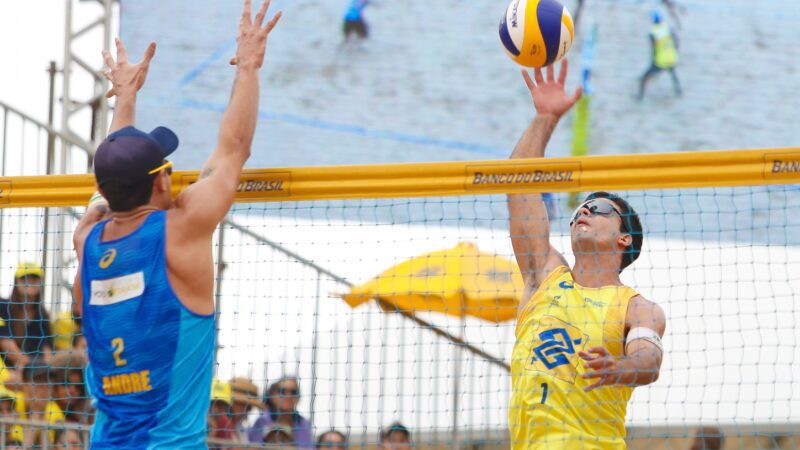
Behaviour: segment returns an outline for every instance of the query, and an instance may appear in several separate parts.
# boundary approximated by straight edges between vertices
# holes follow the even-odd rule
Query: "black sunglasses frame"
[[[576,222],[581,214],[581,209],[585,208],[589,210],[589,216],[599,215],[608,216],[615,214],[620,217],[622,228],[625,233],[630,233],[625,220],[620,212],[609,202],[598,201],[598,199],[591,199],[580,205],[575,211],[570,222],[570,227]]]

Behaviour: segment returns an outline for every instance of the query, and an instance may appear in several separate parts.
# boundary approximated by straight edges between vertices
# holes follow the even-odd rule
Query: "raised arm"
[[[549,239],[549,223],[545,206],[539,193],[528,194],[508,194],[511,240],[519,267],[529,289],[536,289],[547,274],[557,266],[567,264],[562,255],[551,246]],[[537,114],[518,142],[510,159],[531,158],[543,158],[547,144],[561,116],[569,110],[580,97],[582,92],[580,87],[573,95],[567,95],[564,89],[568,66],[565,58],[562,63],[559,78],[555,79],[553,66],[547,68],[547,80],[545,80],[540,69],[535,70],[535,83],[526,70],[522,70],[523,77],[530,91]],[[519,307],[523,308],[527,298]]]
[[[279,11],[264,27],[263,24],[270,2],[265,0],[253,21],[251,17],[250,0],[245,0],[244,9],[240,24],[236,55],[230,64],[236,64],[237,70],[229,104],[222,118],[217,146],[203,167],[199,181],[184,191],[176,200],[177,212],[192,225],[187,231],[204,235],[212,233],[218,223],[225,217],[233,202],[242,168],[250,155],[250,149],[255,131],[259,100],[259,71],[263,63],[268,36],[282,15]]]
[[[145,82],[150,62],[155,54],[156,46],[154,42],[149,44],[140,62],[133,64],[128,61],[127,51],[122,41],[118,37],[115,41],[117,52],[116,62],[108,51],[103,50],[103,57],[107,67],[102,73],[113,85],[107,93],[106,98],[116,97],[116,105],[109,134],[127,126],[132,126],[135,122],[135,110],[137,94]],[[73,285],[73,313],[77,318],[82,315],[81,306],[82,293],[80,279],[84,242],[91,228],[98,222],[106,217],[110,212],[107,203],[100,194],[96,193],[91,200],[84,215],[79,222],[73,234],[73,247],[76,252],[78,261],[78,270]]]
[[[103,73],[106,78],[113,83],[106,95],[107,98],[116,97],[116,103],[113,118],[109,130],[109,134],[127,126],[132,126],[135,122],[135,111],[137,94],[145,82],[150,62],[155,54],[156,44],[151,42],[145,52],[141,62],[133,64],[128,61],[127,50],[120,39],[116,37],[115,42],[117,50],[117,58],[115,62],[108,51],[104,50],[103,55],[107,68]]]

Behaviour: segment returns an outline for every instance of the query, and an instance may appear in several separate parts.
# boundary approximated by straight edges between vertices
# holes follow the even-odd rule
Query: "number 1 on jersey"
[[[112,346],[114,349],[113,355],[115,360],[116,366],[124,366],[128,363],[126,359],[121,358],[121,355],[124,350],[124,342],[122,338],[118,337],[112,340]]]
[[[547,397],[548,391],[548,387],[547,383],[542,383],[541,386],[543,390],[542,398],[541,400],[541,404],[545,404]]]

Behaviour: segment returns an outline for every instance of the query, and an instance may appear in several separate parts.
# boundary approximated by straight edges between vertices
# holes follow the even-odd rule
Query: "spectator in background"
[[[72,310],[59,313],[52,325],[54,335],[53,340],[55,351],[68,351],[74,348],[77,339],[80,335],[80,321],[73,317]]]
[[[246,421],[249,414],[254,408],[263,409],[263,405],[259,398],[258,389],[256,385],[249,379],[244,377],[236,377],[229,381],[231,400],[230,415],[237,442],[248,442],[249,438],[248,431],[246,428]]]
[[[297,378],[291,377],[284,377],[272,384],[264,394],[264,402],[266,409],[254,424],[248,433],[250,442],[257,443],[263,442],[265,431],[275,424],[288,426],[293,430],[294,443],[297,448],[313,449],[315,445],[313,438],[311,423],[299,414],[297,408],[300,398],[299,384]]]
[[[64,416],[64,420],[71,423],[88,424],[92,421],[87,416],[91,415],[92,411],[87,409],[88,398],[83,375],[87,362],[86,357],[78,353],[58,353],[50,360],[51,405],[51,409],[54,415],[59,416],[59,411]]]
[[[53,447],[56,450],[84,450],[83,439],[81,432],[73,429],[68,429],[60,428],[55,430],[54,431],[54,441],[52,441]]]
[[[369,3],[369,0],[349,0],[350,4],[344,16],[343,29],[345,43],[349,42],[354,34],[356,39],[366,39],[369,34],[369,28],[363,16],[363,11]]]
[[[27,364],[33,356],[41,356],[46,362],[51,357],[53,349],[49,316],[42,303],[42,281],[44,273],[39,263],[23,262],[18,267],[15,273],[14,285],[9,299],[0,301],[0,348],[3,352],[2,359],[6,367],[21,367]]]
[[[208,436],[212,438],[234,441],[238,442],[240,440],[236,433],[234,424],[230,413],[232,404],[231,399],[231,387],[229,383],[223,382],[216,379],[212,381],[211,398],[208,421],[209,421]]]
[[[85,409],[86,395],[83,374],[86,364],[85,358],[80,354],[59,353],[51,359],[48,365],[32,366],[30,371],[33,382],[33,395],[31,399],[31,420],[42,420],[52,425],[67,422],[74,423],[86,423],[90,420],[84,415],[88,414]],[[55,442],[55,430],[50,430],[49,435],[49,442]],[[41,433],[37,433],[35,441],[41,443],[43,439]]]
[[[24,400],[17,401],[22,395],[8,389],[4,386],[0,385],[0,417],[15,420],[26,420],[25,407]],[[24,442],[24,432],[21,425],[16,425],[5,428],[5,435],[0,436],[1,439],[7,442],[10,440]],[[22,412],[19,411],[21,406]]]
[[[341,432],[334,430],[329,430],[319,435],[317,442],[316,449],[333,450],[346,450],[348,447],[347,437]]]
[[[397,421],[381,432],[381,440],[379,448],[382,450],[411,450],[411,434],[407,427],[398,422]]]
[[[23,442],[19,440],[13,439],[6,439],[4,448],[7,450],[26,450],[26,447],[25,447]]]
[[[719,428],[712,427],[703,427],[698,430],[690,448],[690,450],[722,450],[724,443],[724,436]]]
[[[650,32],[650,36],[652,51],[651,65],[643,75],[640,80],[640,87],[638,99],[642,100],[644,96],[646,85],[651,78],[663,71],[668,71],[672,78],[675,91],[678,96],[682,95],[682,90],[675,70],[678,60],[678,41],[676,35],[667,24],[663,23],[660,13],[654,10],[652,14],[653,27]]]
[[[290,427],[283,425],[279,425],[273,424],[265,433],[263,440],[263,444],[282,444],[289,444],[286,446],[294,446],[295,438],[294,440],[293,431]]]

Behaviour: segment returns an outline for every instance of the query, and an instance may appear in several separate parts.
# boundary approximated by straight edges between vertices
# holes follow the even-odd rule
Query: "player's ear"
[[[618,244],[621,246],[626,248],[632,245],[633,241],[632,235],[627,233],[623,233],[625,234],[620,234],[617,239]]]
[[[163,171],[158,173],[154,180],[154,184],[153,187],[154,191],[158,190],[160,192],[167,191],[169,188],[167,178],[168,180],[168,175],[164,175]]]

